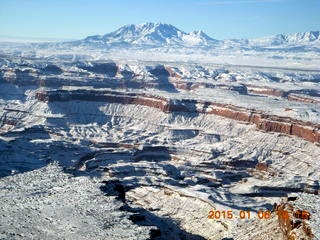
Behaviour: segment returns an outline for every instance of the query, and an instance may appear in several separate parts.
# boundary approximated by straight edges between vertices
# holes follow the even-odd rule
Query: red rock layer
[[[181,79],[181,75],[174,71],[175,70],[170,67],[165,67],[165,68],[168,72],[170,77],[177,78],[177,79]]]
[[[54,101],[68,101],[72,100],[99,101],[112,103],[133,104],[147,106],[159,109],[164,112],[189,112],[209,114],[213,114],[239,121],[255,124],[257,128],[269,132],[276,132],[299,137],[311,142],[320,143],[320,125],[308,122],[305,122],[290,118],[271,115],[266,114],[260,111],[239,107],[232,105],[185,99],[176,100],[145,94],[126,93],[113,91],[78,90],[71,91],[61,90],[56,91],[38,92],[35,97],[41,101],[45,101],[49,102]]]
[[[314,99],[303,97],[297,95],[291,94],[288,95],[288,100],[293,101],[297,101],[311,103],[315,103],[319,104],[320,102],[320,101],[318,101]]]
[[[244,85],[247,87],[248,91],[248,93],[258,94],[261,95],[274,96],[286,98],[290,101],[295,101],[311,103],[315,103],[319,104],[320,102],[314,99],[306,97],[304,97],[291,93],[290,92],[277,89],[268,87],[257,86],[249,84]]]
[[[247,94],[247,88],[243,85],[237,85],[217,84],[207,83],[201,82],[197,82],[193,83],[193,82],[184,81],[178,80],[180,81],[171,81],[175,88],[180,90],[184,90],[188,91],[195,90],[199,88],[214,88],[228,90],[235,91],[241,94]]]
[[[246,86],[248,90],[249,93],[259,94],[263,95],[274,96],[283,97],[285,94],[285,92],[281,90],[276,89],[268,87],[257,86],[249,84],[246,84]]]

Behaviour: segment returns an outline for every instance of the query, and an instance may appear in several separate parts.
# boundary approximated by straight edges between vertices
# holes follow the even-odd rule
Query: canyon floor
[[[175,62],[71,61],[0,56],[0,194],[2,201],[0,208],[0,239],[210,239],[214,240],[273,239],[320,239],[319,197],[320,161],[320,72],[316,70],[283,69]],[[278,217],[278,206],[291,206],[290,222]],[[222,215],[213,219],[208,218],[210,211],[232,211],[232,217]],[[307,211],[311,216],[308,220],[292,214],[295,210]],[[261,211],[270,213],[268,217],[260,219]],[[240,218],[240,212],[250,213],[250,217]]]

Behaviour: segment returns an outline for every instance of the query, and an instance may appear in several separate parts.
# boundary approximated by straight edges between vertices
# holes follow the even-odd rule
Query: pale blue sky
[[[187,32],[195,30],[202,30],[212,37],[217,39],[234,38],[252,38],[266,36],[281,33],[290,33],[314,30],[320,30],[320,0],[197,0],[90,0],[56,0],[52,1],[46,0],[0,0],[0,36],[10,37],[37,38],[78,39],[89,35],[104,34],[114,30],[123,25],[131,23],[156,22],[170,23]]]

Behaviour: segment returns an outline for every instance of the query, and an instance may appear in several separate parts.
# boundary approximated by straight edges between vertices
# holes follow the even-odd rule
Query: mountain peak
[[[152,22],[144,22],[146,23],[136,24],[130,24],[130,25],[136,26],[140,28],[151,28],[149,29],[154,28],[177,28],[173,26],[173,25],[165,23],[159,22],[154,23]]]
[[[307,32],[301,32],[293,34],[288,35],[288,39],[289,41],[298,42],[309,42],[320,41],[320,31],[311,31]]]
[[[177,28],[170,24],[163,23],[159,22],[155,23],[149,22],[145,22],[147,23],[135,24],[129,24],[122,27],[115,31],[117,31],[121,29],[127,29],[139,31],[151,31],[165,29],[171,29],[178,30]]]
[[[160,46],[171,45],[169,46],[178,45],[208,45],[215,41],[207,35],[201,31],[195,31],[190,33],[186,33],[183,31],[170,24],[163,23],[159,22],[155,23],[149,22],[139,24],[132,24],[126,25],[120,28],[113,32],[106,34],[102,36],[94,36],[86,38],[84,41],[89,42],[98,42],[102,44],[122,46],[126,45],[127,46]]]

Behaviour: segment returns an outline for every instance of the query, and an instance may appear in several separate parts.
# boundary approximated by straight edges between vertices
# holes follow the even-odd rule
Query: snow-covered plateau
[[[251,40],[215,40],[201,31],[186,33],[168,24],[127,25],[109,34],[93,36],[77,41],[56,43],[0,43],[0,239],[210,239],[214,240],[289,239],[320,239],[320,184],[320,43],[319,32],[302,33]],[[308,219],[295,213],[300,210],[308,212]],[[283,219],[279,213],[288,210],[289,216]],[[222,214],[209,219],[211,211]],[[267,219],[260,219],[262,211],[267,214]],[[223,215],[223,211],[233,214]]]

